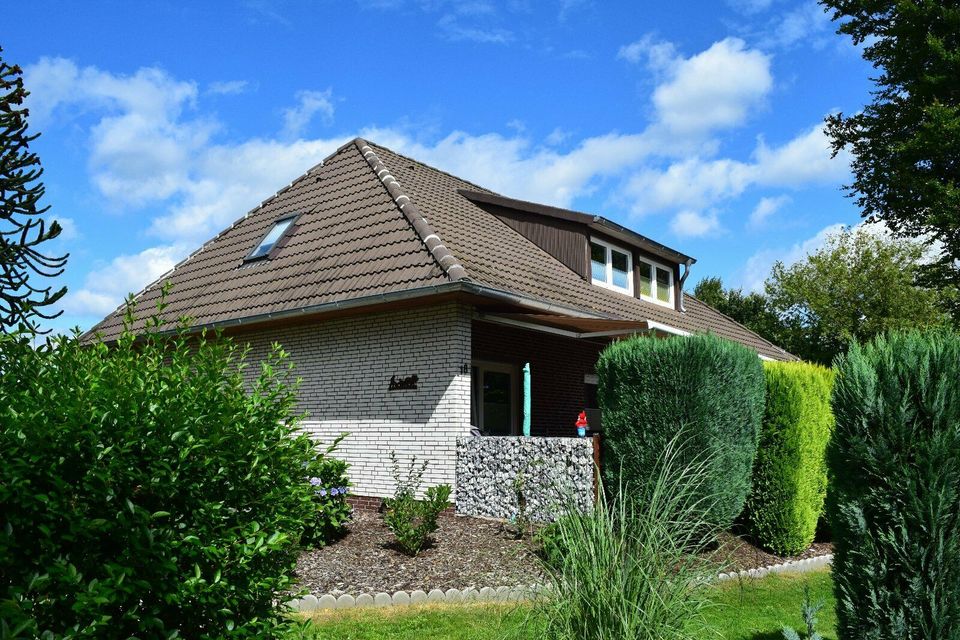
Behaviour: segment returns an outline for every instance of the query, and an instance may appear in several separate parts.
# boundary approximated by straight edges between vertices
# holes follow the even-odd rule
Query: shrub
[[[396,487],[394,497],[384,500],[384,520],[386,525],[395,536],[397,546],[408,555],[415,556],[421,551],[433,532],[438,528],[438,519],[441,512],[448,507],[451,490],[450,485],[441,485],[428,488],[424,500],[418,500],[415,495],[419,490],[428,462],[424,461],[418,468],[415,457],[412,457],[405,479],[402,475],[395,453],[391,451],[390,455]]]
[[[26,637],[169,638],[270,638],[288,622],[275,604],[292,585],[292,572],[306,523],[319,521],[310,477],[333,478],[344,487],[343,467],[316,450],[309,437],[297,434],[293,387],[285,384],[290,372],[279,346],[248,389],[241,373],[243,352],[225,339],[147,336],[143,341],[126,332],[112,348],[100,343],[84,346],[75,338],[58,338],[52,346],[34,350],[12,338],[0,342],[0,620]]]
[[[685,450],[705,453],[711,461],[710,479],[703,484],[712,504],[707,520],[727,528],[741,511],[749,489],[764,399],[763,371],[757,354],[733,342],[706,335],[661,339],[638,336],[612,344],[601,355],[598,362],[599,396],[604,422],[604,474],[607,485],[645,483],[672,438],[681,433],[687,444]]]
[[[838,636],[844,639],[877,638],[960,638],[960,407],[960,335],[910,332],[881,337],[865,346],[854,344],[846,355],[836,360],[837,375],[831,401],[837,425],[827,455],[830,478],[826,509],[834,536],[835,554],[833,565],[838,618]]]
[[[346,526],[352,518],[352,508],[347,502],[346,498],[349,492],[349,483],[346,475],[347,463],[333,458],[326,458],[325,464],[321,465],[319,471],[320,475],[309,478],[313,491],[313,501],[316,514],[306,524],[301,543],[307,546],[322,547],[340,537],[345,531]],[[333,454],[346,434],[337,438],[325,451],[325,455]]]
[[[680,455],[672,441],[654,462],[646,483],[633,501],[624,490],[601,494],[593,509],[579,512],[573,499],[569,500],[566,515],[543,530],[544,552],[540,562],[553,588],[535,603],[535,613],[546,623],[546,637],[562,640],[599,640],[618,637],[642,640],[667,640],[695,637],[702,609],[708,604],[703,589],[716,574],[716,568],[697,556],[709,538],[710,525],[702,520],[702,514],[708,510],[704,495],[711,483],[709,465],[696,460],[696,456]]]
[[[825,453],[833,426],[830,399],[833,372],[821,366],[798,362],[767,362],[764,366],[766,382],[766,406],[753,473],[752,489],[746,508],[750,532],[763,547],[782,555],[799,554],[812,543],[823,506],[827,485]]]

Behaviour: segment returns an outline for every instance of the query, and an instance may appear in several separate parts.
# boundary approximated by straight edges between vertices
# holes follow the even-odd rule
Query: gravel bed
[[[296,573],[299,584],[315,594],[351,594],[440,589],[475,587],[526,586],[543,583],[544,577],[538,567],[532,543],[526,540],[516,540],[505,532],[499,522],[460,516],[441,516],[434,544],[415,557],[406,556],[392,546],[392,536],[384,525],[380,514],[357,510],[346,536],[323,549],[305,551],[299,558]],[[718,548],[711,554],[712,559],[722,564],[725,571],[741,571],[832,553],[832,544],[817,542],[799,556],[783,557],[768,553],[732,533],[721,534]]]
[[[543,579],[528,541],[515,539],[503,532],[501,523],[469,517],[443,515],[439,521],[439,529],[434,535],[435,543],[415,557],[406,556],[391,545],[392,536],[384,525],[380,514],[356,510],[354,520],[344,538],[322,549],[306,551],[299,558],[297,568],[298,582],[314,593],[351,594],[456,588],[496,586],[525,586],[542,583]]]

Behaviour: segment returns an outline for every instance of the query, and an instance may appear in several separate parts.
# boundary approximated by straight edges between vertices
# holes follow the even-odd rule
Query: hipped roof
[[[791,355],[693,297],[684,293],[685,313],[595,286],[480,206],[478,194],[499,195],[358,137],[230,226],[136,296],[138,315],[147,317],[157,305],[163,283],[171,283],[164,318],[190,317],[196,327],[251,323],[280,317],[311,316],[333,309],[385,302],[410,296],[460,292],[489,297],[502,297],[553,314],[654,323],[693,333],[710,332],[741,343],[772,359],[794,359]],[[293,213],[301,214],[280,251],[271,259],[244,263],[244,258],[277,220]],[[109,341],[122,332],[124,310],[122,306],[91,329],[87,335],[100,334]]]

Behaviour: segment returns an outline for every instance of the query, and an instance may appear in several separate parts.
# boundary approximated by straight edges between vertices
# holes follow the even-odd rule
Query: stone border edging
[[[431,604],[492,603],[516,602],[529,599],[532,594],[544,587],[512,587],[502,586],[497,588],[490,587],[440,590],[434,589],[428,592],[417,590],[411,592],[397,591],[393,595],[383,592],[374,594],[364,593],[355,597],[348,594],[336,596],[328,593],[318,597],[312,594],[288,601],[286,605],[293,610],[303,613],[321,610],[344,609],[359,607],[381,607]]]
[[[373,594],[364,593],[357,596],[325,594],[318,597],[312,594],[290,600],[285,604],[292,610],[303,613],[316,611],[365,607],[379,607],[433,604],[490,603],[516,602],[530,599],[536,592],[550,589],[546,586],[520,587],[494,587],[439,590],[434,588],[428,592],[417,590],[411,592],[398,591],[391,595],[385,592]],[[830,565],[834,554],[817,556],[759,568],[719,574],[716,579],[720,582],[745,578],[761,578],[770,574],[785,573],[804,573]]]
[[[759,568],[719,574],[717,578],[719,582],[743,578],[761,578],[770,574],[787,573],[804,573],[830,565],[833,559],[833,554],[824,554],[824,555],[801,559]]]

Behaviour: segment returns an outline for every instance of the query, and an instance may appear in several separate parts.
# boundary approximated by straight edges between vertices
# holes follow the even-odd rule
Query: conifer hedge
[[[764,547],[780,555],[795,555],[806,549],[813,541],[826,494],[827,484],[825,453],[833,426],[830,398],[832,383],[832,371],[821,366],[799,362],[765,362],[764,367],[766,386],[766,405],[753,474],[753,484],[746,511],[751,534]]]
[[[863,346],[855,345],[836,361],[837,376],[832,397],[836,425],[827,456],[830,479],[826,509],[836,545],[833,567],[838,615],[838,634],[841,639],[960,638],[960,336],[953,333],[894,333]]]
[[[728,527],[741,512],[750,487],[751,475],[764,403],[764,381],[761,363],[756,353],[738,344],[710,335],[661,339],[639,336],[613,343],[601,354],[597,366],[599,385],[598,391],[604,422],[604,474],[607,487],[625,485],[640,489],[648,484],[670,441],[680,441],[684,456],[690,461],[698,458],[710,461],[709,478],[703,485],[704,503],[708,508],[705,519],[713,525]]]

